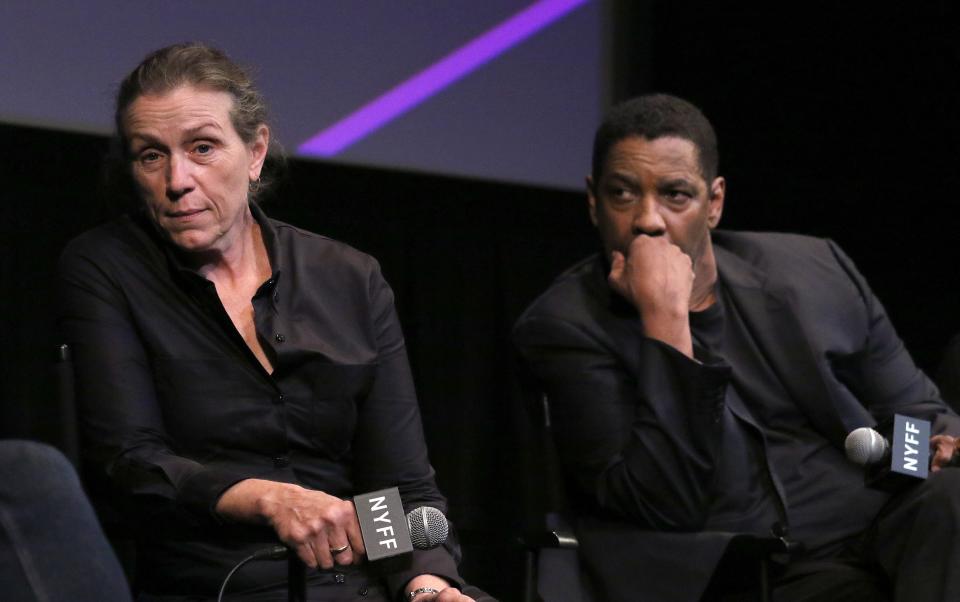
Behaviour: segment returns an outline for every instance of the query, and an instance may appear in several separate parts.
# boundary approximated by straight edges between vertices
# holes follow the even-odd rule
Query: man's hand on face
[[[644,331],[647,336],[668,344],[692,358],[692,343],[688,315],[693,287],[694,273],[691,258],[663,237],[640,235],[632,240],[626,255],[618,251],[613,251],[611,259],[611,270],[608,278],[609,286],[637,308],[643,322]]]

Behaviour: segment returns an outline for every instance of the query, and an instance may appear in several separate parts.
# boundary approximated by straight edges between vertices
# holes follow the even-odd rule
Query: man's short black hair
[[[666,94],[652,94],[638,97],[618,104],[610,110],[595,134],[592,159],[592,177],[595,186],[598,182],[610,148],[623,139],[636,136],[651,140],[667,136],[672,136],[689,140],[697,147],[701,172],[708,186],[717,175],[719,159],[716,136],[712,125],[698,108],[688,101]]]

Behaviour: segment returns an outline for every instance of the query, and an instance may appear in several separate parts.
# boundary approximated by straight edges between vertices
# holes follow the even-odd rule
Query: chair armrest
[[[574,550],[578,548],[579,544],[575,534],[567,521],[562,515],[555,513],[548,513],[545,517],[543,529],[530,531],[518,538],[522,547],[540,549],[538,548],[569,549]]]

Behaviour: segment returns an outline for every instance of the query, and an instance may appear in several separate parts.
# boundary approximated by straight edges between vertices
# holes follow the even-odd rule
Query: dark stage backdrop
[[[676,2],[619,4],[613,40],[619,54],[618,96],[652,90],[674,91],[699,103],[719,129],[722,171],[729,178],[725,227],[792,231],[832,237],[854,258],[886,305],[905,342],[925,369],[934,370],[948,338],[960,329],[957,238],[960,143],[960,53],[956,11],[945,2],[886,9],[811,3],[795,14],[746,12],[708,3]],[[395,291],[418,387],[432,460],[465,540],[467,574],[506,600],[517,599],[521,555],[509,544],[517,528],[526,454],[507,338],[511,322],[556,273],[595,247],[580,194],[488,182],[294,161],[289,179],[267,213],[351,244],[378,257]],[[0,180],[2,184],[0,333],[0,434],[59,441],[52,380],[54,264],[65,240],[101,219],[97,174],[107,141],[98,137],[0,125]]]
[[[934,371],[946,340],[960,328],[960,279],[957,274],[960,183],[960,8],[957,3],[941,1],[902,3],[881,8],[877,3],[816,1],[786,6],[776,2],[761,10],[736,3],[679,1],[654,3],[655,42],[652,57],[643,57],[638,66],[650,61],[656,66],[650,76],[632,91],[666,90],[694,100],[715,124],[720,141],[721,169],[728,181],[726,227],[800,232],[835,238],[862,268],[911,350],[924,366]]]

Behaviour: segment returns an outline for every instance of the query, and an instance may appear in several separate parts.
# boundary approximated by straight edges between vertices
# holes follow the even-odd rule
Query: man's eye
[[[676,203],[684,203],[693,197],[687,192],[682,190],[669,190],[664,194],[671,202]]]
[[[633,191],[627,187],[619,186],[609,187],[607,193],[611,202],[615,204],[626,204],[631,202],[634,197]]]
[[[159,161],[161,157],[160,153],[150,150],[141,153],[138,157],[138,161],[144,164],[150,164]]]
[[[200,143],[195,148],[195,152],[202,155],[207,154],[213,151],[212,145],[204,143]]]

